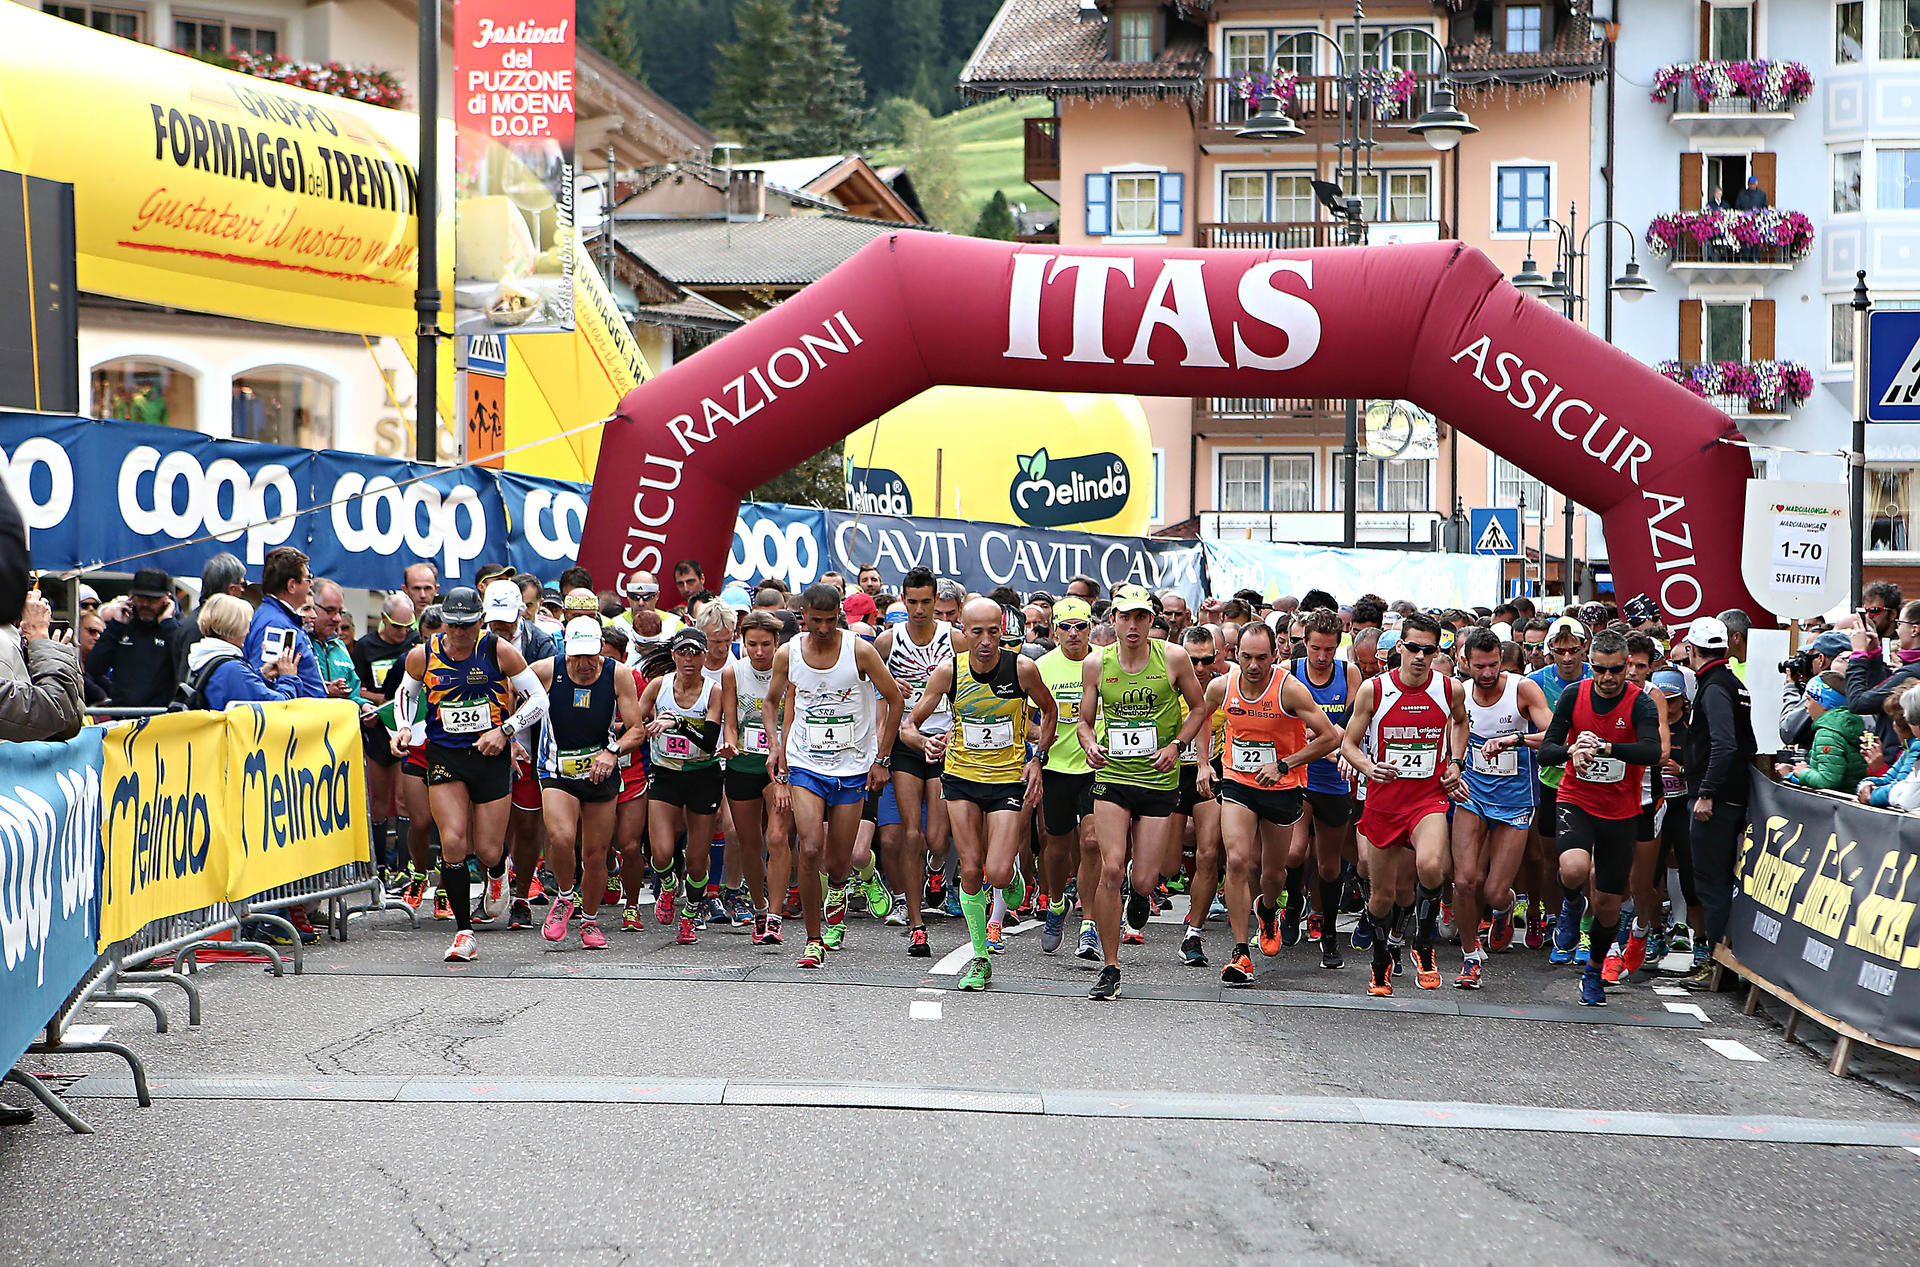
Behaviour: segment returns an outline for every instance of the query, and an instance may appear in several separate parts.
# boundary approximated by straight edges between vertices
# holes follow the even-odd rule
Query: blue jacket
[[[243,649],[250,666],[257,672],[262,660],[265,631],[270,628],[283,628],[291,631],[297,651],[298,677],[292,684],[292,698],[328,698],[311,639],[299,618],[282,600],[267,595],[256,610]]]
[[[207,637],[194,644],[189,653],[189,682],[209,664],[216,664],[204,686],[205,708],[219,712],[236,703],[281,701],[294,698],[298,682],[291,678],[282,678],[271,684],[264,679],[255,664],[229,643],[217,638]]]
[[[1864,780],[1869,788],[1870,804],[1881,807],[1890,807],[1889,795],[1892,787],[1907,777],[1920,761],[1920,737],[1916,737],[1909,742],[1884,774]]]

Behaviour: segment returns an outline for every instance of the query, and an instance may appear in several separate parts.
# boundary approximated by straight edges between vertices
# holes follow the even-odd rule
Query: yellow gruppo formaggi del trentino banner
[[[74,185],[78,283],[83,291],[284,325],[396,337],[412,352],[417,258],[417,116],[307,91],[228,71],[13,4],[0,4],[0,167]],[[576,285],[576,333],[524,336],[544,346],[519,358],[520,373],[534,379],[522,402],[524,425],[557,431],[608,417],[631,385],[621,369],[649,372],[626,327]],[[448,180],[442,175],[439,288],[450,304],[454,267]],[[454,151],[451,124],[442,124],[441,156],[449,172]],[[443,414],[457,419],[459,403],[449,388],[439,394]]]
[[[869,514],[954,517],[1043,528],[1067,528],[1120,535],[1142,535],[1149,524],[1152,500],[1152,439],[1145,413],[1134,397],[951,386],[931,388],[848,436],[843,451],[849,506]]]
[[[99,944],[103,949],[157,919],[256,895],[272,888],[371,856],[358,708],[347,701],[302,700],[242,707],[221,714],[175,713],[113,727],[105,735],[101,826],[105,863]]]

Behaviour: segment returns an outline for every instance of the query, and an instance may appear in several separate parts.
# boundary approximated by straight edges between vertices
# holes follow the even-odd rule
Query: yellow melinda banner
[[[153,920],[240,899],[371,856],[367,794],[357,707],[346,701],[303,700],[238,708],[222,714],[186,713],[166,715],[113,727],[105,735],[101,825],[105,859],[99,947],[129,937]]]
[[[152,921],[224,902],[228,892],[227,729],[222,715],[183,712],[112,727],[104,736],[101,829],[104,850],[100,947],[131,936]]]
[[[417,116],[294,88],[226,70],[13,4],[0,4],[0,167],[74,185],[78,284],[83,291],[290,326],[395,337],[412,353],[417,256]],[[515,336],[543,346],[518,360],[533,389],[524,393],[524,423],[555,432],[610,416],[636,367],[642,379],[651,372],[598,282],[576,278],[576,333]],[[440,291],[451,302],[454,268],[448,180],[439,181]],[[465,427],[451,389],[441,390],[441,413]],[[441,154],[450,171],[454,132],[443,122]],[[591,271],[583,255],[576,272]]]

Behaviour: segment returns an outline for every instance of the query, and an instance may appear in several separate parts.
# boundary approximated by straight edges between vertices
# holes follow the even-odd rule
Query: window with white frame
[[[1920,0],[1879,0],[1879,55],[1881,59],[1898,60],[1920,59]]]
[[[1234,28],[1223,31],[1221,48],[1222,62],[1229,77],[1250,73],[1267,73],[1277,68],[1301,76],[1314,74],[1315,41],[1309,37],[1296,38],[1304,28]]]
[[[138,41],[145,40],[146,16],[144,11],[88,4],[69,4],[46,0],[42,6],[44,12],[84,26]]]
[[[1311,174],[1263,172],[1228,172],[1222,176],[1222,211],[1224,221],[1232,223],[1250,223],[1266,221],[1289,223],[1312,222],[1316,217],[1317,200],[1312,189]]]
[[[1743,61],[1753,57],[1754,12],[1751,2],[1714,5],[1710,10],[1709,31],[1709,48],[1701,51],[1703,58],[1727,61]]]
[[[1231,223],[1254,223],[1267,220],[1267,201],[1268,177],[1266,173],[1228,173],[1223,177],[1222,200],[1222,220]]]
[[[1551,215],[1552,193],[1551,167],[1545,165],[1503,165],[1496,167],[1496,232],[1522,233],[1539,227]]]
[[[1842,0],[1835,7],[1835,33],[1834,60],[1836,64],[1856,63],[1864,60],[1864,0]]]
[[[1509,53],[1530,53],[1542,51],[1543,6],[1536,4],[1509,4],[1504,7],[1504,50]]]
[[[1837,213],[1859,212],[1862,208],[1862,156],[1859,150],[1834,153],[1833,161],[1832,212]]]
[[[176,15],[173,22],[173,47],[176,51],[225,54],[230,51],[270,54],[279,53],[278,30],[252,21],[230,22],[225,18]]]
[[[1173,235],[1183,232],[1184,204],[1184,174],[1144,169],[1088,173],[1085,180],[1086,232],[1089,236],[1139,237]]]
[[[1920,209],[1920,148],[1877,148],[1875,152],[1876,164],[1876,210]]]
[[[1312,510],[1313,457],[1309,454],[1230,453],[1220,455],[1218,461],[1219,510],[1224,511],[1260,511],[1279,512]]]
[[[1424,512],[1431,510],[1431,461],[1427,459],[1381,459],[1362,456],[1358,463],[1356,478],[1359,510],[1363,512]],[[1344,481],[1337,478],[1333,482],[1333,503],[1336,510],[1344,509]]]
[[[1116,60],[1125,63],[1143,63],[1152,61],[1155,55],[1153,23],[1157,14],[1151,10],[1123,10],[1115,15],[1116,27]]]
[[[1391,36],[1386,62],[1394,69],[1411,69],[1417,74],[1432,73],[1434,56],[1433,42],[1424,38],[1412,29],[1399,29]],[[1363,30],[1364,63],[1368,66],[1378,67],[1377,52],[1385,27],[1368,27]],[[1351,25],[1344,25],[1338,35],[1343,54],[1351,66],[1354,62],[1353,33]]]
[[[1542,509],[1551,509],[1545,484],[1528,475],[1504,457],[1494,455],[1494,505],[1501,507],[1518,507],[1524,494],[1527,517],[1530,521],[1538,520]]]
[[[1854,314],[1849,296],[1830,303],[1830,345],[1829,362],[1831,366],[1842,369],[1851,367],[1854,361]],[[1873,309],[1883,311],[1907,311],[1920,310],[1920,299],[1886,298],[1876,294],[1873,298]]]
[[[1390,169],[1361,174],[1360,194],[1369,216],[1376,222],[1410,223],[1435,220],[1431,195],[1432,170],[1424,169]]]

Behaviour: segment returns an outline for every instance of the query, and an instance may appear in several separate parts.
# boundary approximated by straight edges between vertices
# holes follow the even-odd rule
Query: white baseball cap
[[[1692,622],[1685,640],[1688,644],[1700,649],[1710,651],[1726,651],[1729,647],[1729,634],[1726,624],[1716,617],[1701,617]]]
[[[524,613],[520,588],[513,580],[497,579],[488,584],[484,593],[484,618],[488,623],[518,621]]]
[[[1512,626],[1506,622],[1494,622],[1491,626],[1491,630],[1503,641],[1508,641],[1512,639]]]
[[[597,616],[575,616],[565,625],[564,642],[564,655],[600,655],[603,642],[601,622]]]

